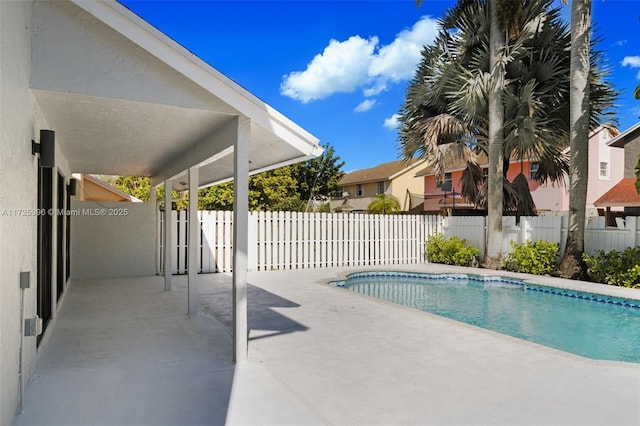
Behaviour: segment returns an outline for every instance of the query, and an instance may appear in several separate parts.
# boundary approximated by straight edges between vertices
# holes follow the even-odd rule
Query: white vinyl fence
[[[249,243],[248,264],[249,270],[300,269],[339,266],[371,266],[387,264],[416,263],[425,261],[424,244],[428,234],[440,231],[441,219],[435,216],[413,215],[386,215],[279,212],[251,212],[249,216]],[[200,211],[198,215],[201,229],[199,241],[198,267],[200,273],[217,272],[230,272],[232,267],[232,211]],[[187,252],[188,214],[183,211],[171,211],[174,223],[173,248],[173,274],[187,273]],[[158,261],[160,270],[164,269],[162,252],[164,212],[161,212],[158,229],[159,241]]]
[[[384,215],[324,213],[271,212],[251,212],[249,216],[249,243],[248,264],[249,270],[301,269],[340,266],[368,266],[425,262],[425,243],[427,236],[440,232],[446,237],[458,236],[479,249],[481,258],[485,255],[486,217],[450,217],[415,215]],[[232,211],[199,211],[200,230],[198,256],[198,273],[230,272],[232,268]],[[510,252],[510,242],[536,241],[543,240],[558,243],[563,251],[567,233],[567,217],[563,216],[522,217],[517,226],[514,217],[503,217],[504,253]],[[627,217],[623,226],[615,228],[605,227],[604,217],[588,218],[585,234],[585,252],[592,254],[598,250],[623,250],[640,244],[640,220],[636,217]],[[187,273],[187,250],[188,216],[186,211],[171,211],[174,222],[172,244],[174,264],[172,268],[174,275]],[[161,211],[158,233],[159,238],[158,263],[160,270],[164,269],[162,251],[164,213]]]

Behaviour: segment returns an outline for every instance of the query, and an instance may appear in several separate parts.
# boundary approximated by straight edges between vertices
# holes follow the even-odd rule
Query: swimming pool
[[[518,280],[500,277],[486,277],[462,274],[434,274],[387,272],[364,272],[348,275],[346,280],[333,283],[348,290],[418,309],[550,347],[594,359],[640,363],[640,301],[606,296],[531,284]]]

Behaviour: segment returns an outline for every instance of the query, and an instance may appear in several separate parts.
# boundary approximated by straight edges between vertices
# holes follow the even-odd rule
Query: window
[[[363,186],[362,184],[358,184],[356,187],[356,196],[360,197],[363,196]]]
[[[532,162],[530,165],[530,173],[529,180],[534,181],[532,180],[536,180],[536,175],[539,169],[540,165],[540,163],[538,162]]]
[[[448,173],[445,173],[443,182],[441,182],[438,186],[441,190],[446,192],[448,191],[452,191],[452,175],[450,172],[446,172]]]
[[[600,163],[599,173],[600,177],[609,177],[609,163],[607,162],[600,162],[599,165]]]
[[[386,182],[384,181],[380,181],[379,183],[378,181],[377,194],[380,194],[385,193],[386,189]]]

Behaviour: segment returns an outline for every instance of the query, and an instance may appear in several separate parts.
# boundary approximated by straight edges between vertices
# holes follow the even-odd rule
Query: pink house
[[[587,205],[587,215],[598,215],[594,202],[603,194],[613,187],[624,176],[624,150],[608,144],[618,133],[616,129],[601,126],[591,133],[589,141],[589,159]],[[449,212],[456,215],[477,214],[484,214],[484,209],[467,202],[459,195],[461,191],[461,179],[465,164],[462,160],[451,164],[447,167],[443,184],[438,186],[435,176],[430,168],[420,170],[415,176],[424,176],[424,211],[433,212]],[[522,171],[528,179],[531,193],[537,209],[540,214],[550,214],[567,211],[569,206],[568,177],[565,184],[541,184],[533,179],[539,165],[536,161],[526,160],[512,160],[506,177],[511,181]],[[485,175],[487,172],[488,160],[483,156],[480,161]]]

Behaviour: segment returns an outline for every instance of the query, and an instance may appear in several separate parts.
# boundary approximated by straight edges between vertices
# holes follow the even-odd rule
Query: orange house
[[[587,215],[598,215],[597,209],[594,204],[599,197],[610,189],[623,177],[624,169],[624,150],[608,144],[618,133],[614,128],[601,126],[591,133],[589,141],[589,162],[587,202]],[[424,212],[445,213],[455,215],[466,215],[485,214],[484,209],[466,201],[460,196],[462,174],[466,164],[462,159],[450,163],[446,169],[444,180],[441,184],[437,183],[431,168],[421,169],[415,176],[424,176]],[[539,213],[546,214],[568,211],[569,194],[565,185],[569,182],[566,176],[564,184],[559,183],[553,184],[549,183],[541,184],[534,178],[540,163],[529,159],[521,161],[513,159],[507,173],[507,180],[512,181],[521,171],[527,177],[530,191],[534,202]],[[488,170],[488,160],[483,154],[480,158],[480,164],[486,177]]]

